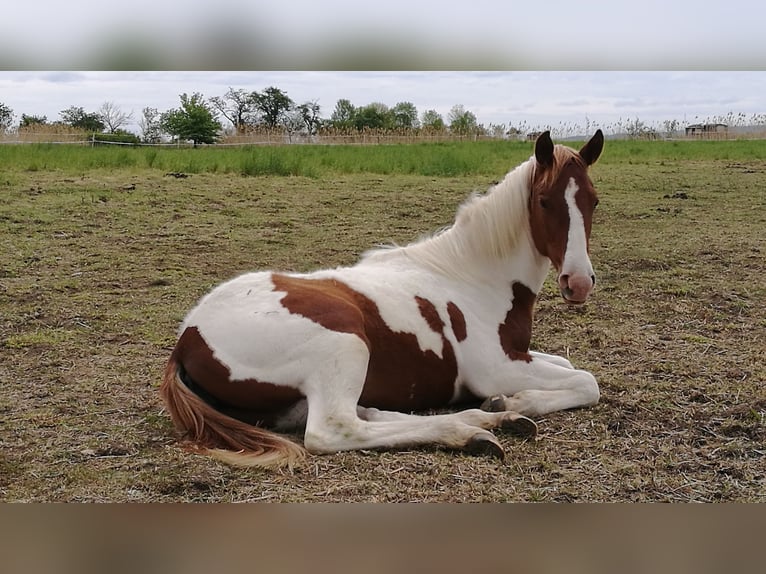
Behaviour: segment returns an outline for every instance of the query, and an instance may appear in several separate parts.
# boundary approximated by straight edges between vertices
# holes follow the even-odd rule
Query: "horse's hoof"
[[[514,435],[526,438],[533,438],[537,435],[538,429],[537,424],[532,420],[522,415],[514,413],[505,418],[502,423],[501,428],[508,431]]]
[[[496,441],[492,435],[488,436],[483,434],[477,434],[470,439],[466,445],[466,451],[473,455],[486,456],[491,456],[497,458],[502,461],[505,457],[505,453],[501,445]]]
[[[480,408],[485,411],[492,412],[499,412],[506,411],[505,401],[506,397],[503,395],[494,395],[496,396],[489,397],[483,402]]]

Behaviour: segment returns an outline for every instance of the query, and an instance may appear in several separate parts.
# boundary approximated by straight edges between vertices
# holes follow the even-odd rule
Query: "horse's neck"
[[[506,175],[505,179],[483,195],[473,197],[461,206],[454,225],[446,230],[423,241],[407,246],[405,250],[411,258],[444,274],[469,281],[502,282],[521,281],[535,292],[539,291],[549,268],[549,260],[541,256],[534,246],[529,227],[528,207],[532,162],[528,161]]]

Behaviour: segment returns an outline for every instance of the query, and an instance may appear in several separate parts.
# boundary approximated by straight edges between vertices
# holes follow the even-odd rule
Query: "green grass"
[[[74,334],[69,331],[51,328],[47,328],[42,330],[26,332],[21,334],[10,336],[0,343],[9,348],[18,349],[30,347],[47,346],[57,346],[62,345],[74,338]]]
[[[355,146],[351,145],[336,145],[251,146],[232,148],[199,148],[89,147],[47,144],[0,146],[0,170],[23,170],[29,172],[59,170],[69,173],[82,173],[95,169],[150,169],[164,172],[217,173],[257,176],[263,175],[319,177],[329,175],[367,173],[382,174],[407,174],[440,177],[501,174],[531,155],[534,146],[529,142],[484,141],[480,142],[465,142]],[[617,163],[640,164],[667,161],[707,161],[715,159],[758,159],[766,157],[766,140],[704,141],[611,141],[607,142],[609,151],[602,160],[605,164]],[[578,142],[570,143],[577,148]]]
[[[33,171],[60,170],[71,173],[78,173],[100,168],[125,168],[152,169],[165,172],[204,173],[221,173],[257,176],[263,175],[320,177],[329,174],[375,173],[380,174],[416,174],[432,176],[448,176],[495,173],[507,169],[511,162],[517,163],[531,154],[530,144],[515,142],[480,142],[474,143],[419,144],[368,146],[333,146],[311,145],[277,146],[251,146],[232,148],[203,148],[199,149],[99,147],[94,148],[47,144],[23,146],[0,146],[0,169]]]

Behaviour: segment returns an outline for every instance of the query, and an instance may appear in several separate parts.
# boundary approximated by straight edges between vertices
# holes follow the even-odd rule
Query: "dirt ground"
[[[292,472],[238,469],[183,451],[156,391],[181,318],[210,287],[240,272],[260,268],[299,270],[353,263],[359,253],[379,243],[408,242],[451,222],[456,207],[470,192],[490,184],[477,178],[356,175],[317,180],[302,178],[254,178],[201,173],[178,179],[155,171],[24,172],[0,174],[0,498],[8,501],[237,501],[340,502],[667,501],[766,501],[766,369],[763,362],[766,345],[766,163],[756,160],[596,165],[592,175],[602,197],[595,221],[590,253],[600,281],[590,302],[580,309],[562,305],[550,280],[539,300],[533,334],[534,349],[568,356],[575,365],[592,371],[601,383],[602,401],[594,408],[556,413],[537,421],[541,434],[532,442],[497,433],[508,452],[505,462],[434,448],[397,452],[368,451],[313,457]]]

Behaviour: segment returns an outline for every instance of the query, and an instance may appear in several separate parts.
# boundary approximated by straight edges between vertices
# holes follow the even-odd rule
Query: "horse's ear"
[[[554,145],[550,136],[550,131],[545,131],[537,138],[535,146],[535,157],[538,163],[545,168],[550,168],[553,164]]]
[[[604,137],[601,129],[598,129],[594,135],[583,147],[579,153],[580,155],[588,166],[593,165],[599,157],[603,149],[604,143]]]

